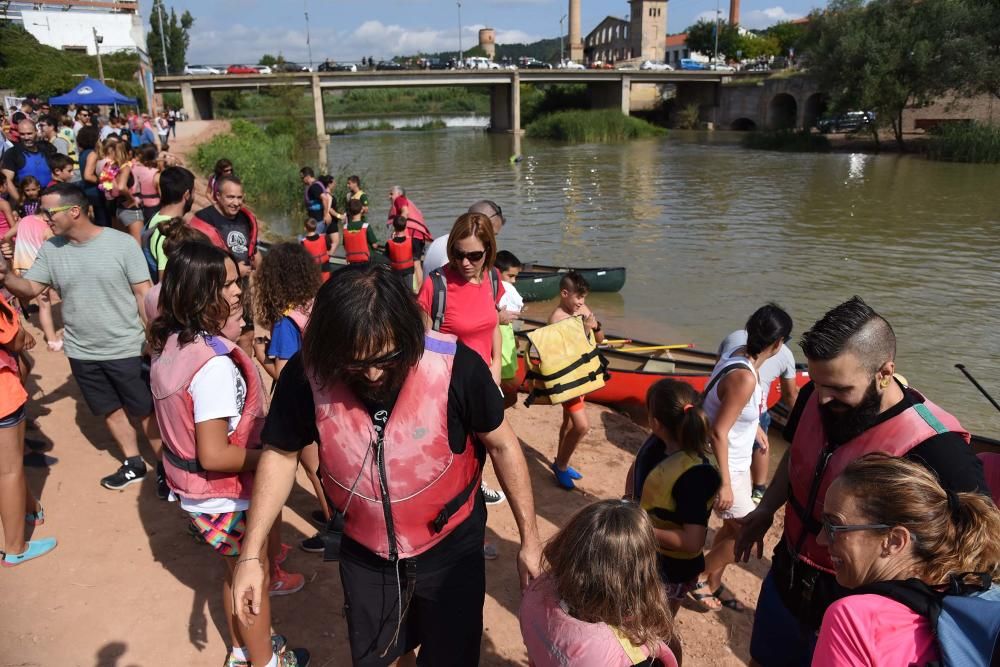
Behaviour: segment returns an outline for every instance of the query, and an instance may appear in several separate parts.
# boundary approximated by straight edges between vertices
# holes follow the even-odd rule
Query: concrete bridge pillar
[[[182,106],[189,115],[191,120],[211,120],[213,117],[213,112],[211,94],[210,90],[197,90],[193,89],[190,83],[181,83]]]
[[[521,131],[520,110],[520,87],[519,74],[515,72],[510,84],[499,84],[491,86],[491,115],[490,132],[512,132],[518,135]]]
[[[320,170],[325,172],[328,167],[328,153],[327,149],[329,142],[329,138],[326,131],[324,106],[319,77],[315,72],[311,78],[312,95],[314,104],[314,117],[317,143],[318,147],[318,158],[317,163]]]
[[[631,103],[631,76],[623,75],[621,81],[596,83],[588,85],[588,91],[592,101],[592,108],[597,109],[617,109],[629,116]]]

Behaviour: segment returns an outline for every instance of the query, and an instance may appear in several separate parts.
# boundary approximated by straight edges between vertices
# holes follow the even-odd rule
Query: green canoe
[[[541,276],[554,274],[558,275],[572,270],[578,272],[586,279],[590,286],[590,290],[594,292],[619,292],[626,282],[626,267],[588,268],[576,268],[547,265],[535,263],[526,263],[521,272],[518,279],[518,288],[522,280]]]
[[[561,274],[554,273],[527,274],[523,272],[518,277],[515,286],[521,296],[525,302],[542,301],[558,297]]]

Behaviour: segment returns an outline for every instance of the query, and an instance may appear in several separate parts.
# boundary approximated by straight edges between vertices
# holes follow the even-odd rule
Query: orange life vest
[[[348,230],[345,226],[343,243],[348,263],[365,263],[370,261],[370,249],[367,238],[368,223],[363,223],[362,227],[357,230]]]
[[[915,403],[901,413],[866,430],[851,440],[837,447],[830,446],[823,428],[816,391],[809,397],[796,428],[790,451],[789,467],[790,491],[784,531],[785,541],[799,559],[816,568],[831,574],[835,572],[827,548],[816,543],[827,490],[832,483],[851,462],[870,452],[882,452],[901,457],[914,447],[937,434],[951,431],[960,434],[968,444],[970,436],[954,417],[912,389],[907,388]]]
[[[344,383],[322,386],[310,376],[319,438],[320,472],[323,487],[336,512],[343,520],[343,533],[383,559],[411,558],[435,546],[472,514],[482,466],[471,438],[467,438],[463,452],[456,454],[451,450],[448,434],[448,397],[457,339],[453,336],[427,331],[423,355],[404,382],[392,411],[379,433],[367,408]]]
[[[387,243],[388,256],[392,270],[399,272],[410,270],[414,268],[414,261],[412,240],[412,236],[409,230],[406,230],[401,241],[394,235]]]
[[[329,252],[327,246],[327,239],[319,234],[316,238],[312,239],[307,237],[300,240],[303,246],[314,260],[320,266],[324,282],[329,278],[330,273],[327,269],[330,258]]]

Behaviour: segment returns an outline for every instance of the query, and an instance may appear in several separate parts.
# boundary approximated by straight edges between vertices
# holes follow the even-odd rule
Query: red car
[[[226,74],[259,74],[259,72],[256,68],[244,65],[235,64],[229,66],[226,70]]]

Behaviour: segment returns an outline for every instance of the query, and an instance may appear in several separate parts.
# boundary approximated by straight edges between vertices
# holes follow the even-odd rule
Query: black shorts
[[[69,359],[72,373],[91,412],[98,416],[106,416],[123,407],[131,416],[144,417],[153,413],[153,401],[147,380],[143,373],[142,357],[137,356],[130,358],[100,361]]]
[[[485,562],[481,552],[477,550],[446,569],[429,573],[416,572],[414,590],[396,642],[392,642],[399,619],[397,579],[390,570],[377,571],[344,557],[340,560],[340,573],[344,594],[353,664],[360,667],[387,666],[404,654],[420,646],[418,665],[465,667],[478,664],[483,627],[483,606],[485,598]],[[401,564],[399,582],[405,600],[407,593],[405,565]]]

